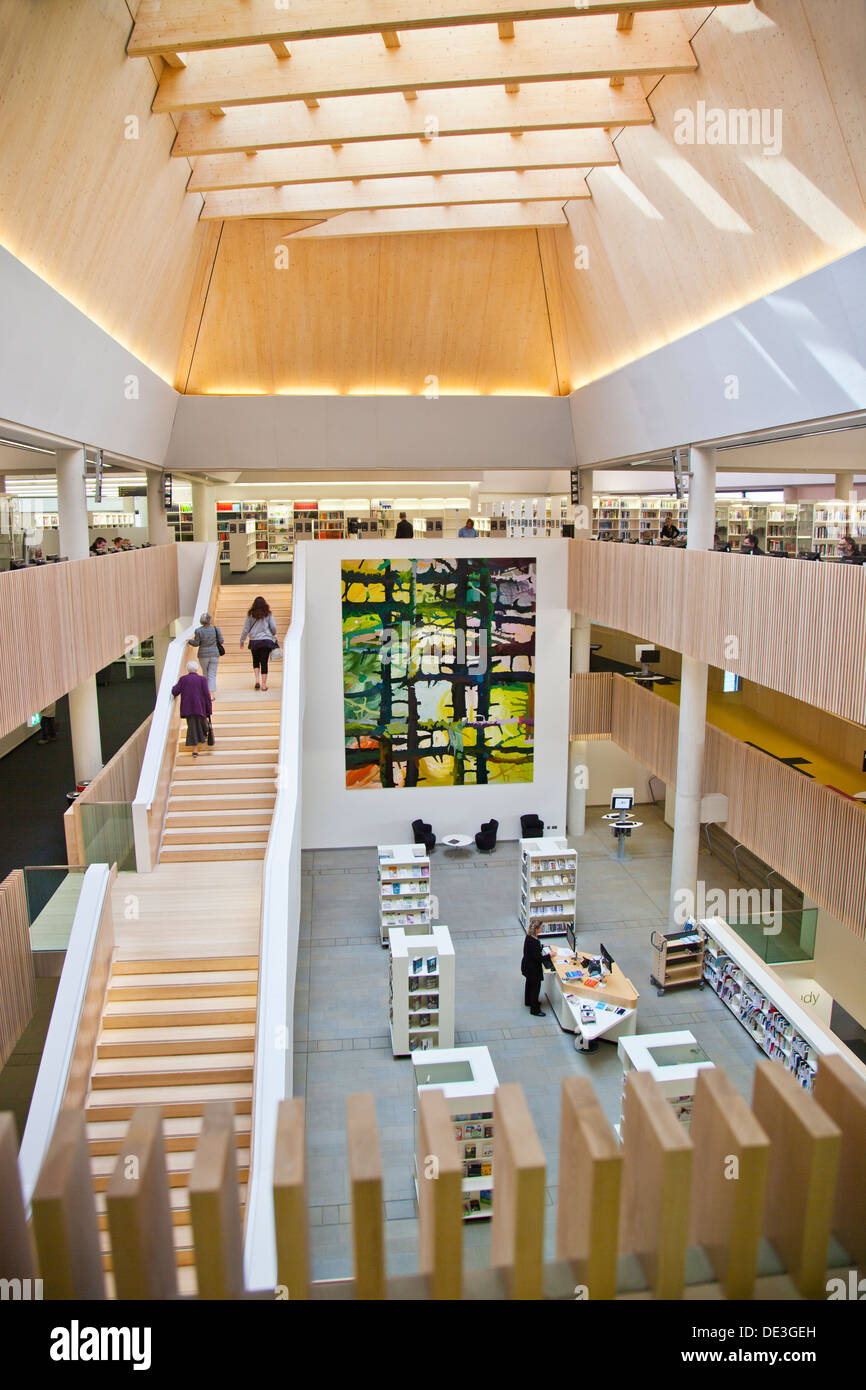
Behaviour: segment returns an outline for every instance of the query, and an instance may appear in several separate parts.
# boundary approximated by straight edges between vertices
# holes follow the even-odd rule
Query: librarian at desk
[[[525,979],[524,1003],[533,1016],[546,1016],[540,1007],[539,996],[543,975],[543,966],[542,962],[544,954],[549,954],[549,948],[543,947],[537,935],[539,928],[537,924],[530,927],[525,938],[521,971]]]

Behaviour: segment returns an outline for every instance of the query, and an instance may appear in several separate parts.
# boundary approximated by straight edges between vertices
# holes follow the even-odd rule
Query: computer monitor
[[[613,958],[604,946],[603,943],[600,943],[600,954],[602,962],[606,970],[610,971],[613,964]]]
[[[610,809],[614,812],[626,812],[631,811],[634,803],[634,788],[613,788],[611,794]]]

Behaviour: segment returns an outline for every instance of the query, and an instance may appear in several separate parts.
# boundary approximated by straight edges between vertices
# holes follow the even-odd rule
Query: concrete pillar
[[[587,744],[585,740],[574,739],[570,741],[569,760],[569,785],[567,797],[567,832],[575,837],[585,834],[585,820],[587,777]],[[573,613],[571,636],[571,674],[581,674],[589,671],[591,622],[585,615]]]
[[[217,541],[216,509],[216,500],[215,489],[202,482],[192,483],[193,529],[193,537],[195,541]]]
[[[148,538],[151,545],[171,543],[174,539],[174,533],[170,530],[166,517],[163,478],[159,472],[148,470],[147,475],[147,508]]]
[[[476,522],[479,514],[479,483],[470,483],[469,487],[470,509],[470,514]]]
[[[673,843],[669,914],[671,930],[683,925],[683,917],[693,910],[696,899],[698,862],[700,839],[700,812],[705,735],[708,668],[706,663],[695,660],[683,654],[682,658]],[[715,511],[715,450],[691,448],[690,453],[690,476],[687,549],[710,550],[713,543]],[[683,914],[682,895],[683,889],[691,895],[687,912]]]
[[[58,520],[59,524],[59,553],[72,561],[89,558],[89,540],[85,483],[85,457],[83,448],[57,451]],[[68,693],[70,725],[75,775],[78,782],[92,779],[102,766],[98,703],[95,677],[90,677]],[[93,558],[91,564],[111,563]]]
[[[852,471],[836,472],[835,479],[835,498],[847,502],[856,500],[855,473]]]

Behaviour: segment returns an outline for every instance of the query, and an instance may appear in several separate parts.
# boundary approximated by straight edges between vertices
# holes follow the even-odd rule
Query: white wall
[[[200,614],[194,611],[199,588],[202,577],[202,569],[206,555],[207,543],[194,541],[175,544],[177,560],[180,616],[185,617],[188,623],[197,622]]]
[[[409,842],[411,821],[420,816],[431,823],[439,838],[448,833],[473,833],[491,816],[499,820],[501,839],[518,839],[520,814],[533,812],[541,816],[552,833],[564,833],[568,771],[570,613],[567,607],[567,541],[449,541],[306,543],[306,709],[303,734],[303,848],[327,848]],[[344,753],[341,598],[341,562],[345,559],[471,555],[537,558],[537,612],[534,782],[487,786],[346,790]]]
[[[574,392],[570,400],[577,458],[581,466],[648,453],[682,444],[714,439],[866,409],[866,319],[860,310],[866,299],[866,249],[854,253]],[[738,398],[728,398],[734,387],[725,385],[731,376],[737,377]]]
[[[178,398],[173,388],[5,249],[0,246],[0,304],[3,310],[0,337],[0,418],[26,428],[48,432],[68,440],[96,445],[115,454],[162,465]],[[137,379],[138,399],[128,398],[130,376]]]
[[[567,397],[442,397],[433,401],[420,397],[231,397],[183,396],[179,400],[166,465],[179,471],[222,471],[235,469],[327,471],[354,470],[363,478],[373,471],[396,470],[411,484],[411,475],[427,469],[445,470],[522,468],[570,469],[575,463]]]
[[[853,931],[823,909],[819,908],[812,974],[837,1002],[866,1028],[866,942],[857,937]]]
[[[650,773],[647,767],[634,758],[609,739],[584,741],[585,759],[588,771],[588,784],[586,794],[586,804],[592,806],[609,806],[612,787],[634,786],[635,804],[651,802],[648,784]]]

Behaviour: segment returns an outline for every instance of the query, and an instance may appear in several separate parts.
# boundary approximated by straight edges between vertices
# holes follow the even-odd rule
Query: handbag
[[[215,743],[215,738],[211,718],[208,716],[207,741],[207,745],[212,747]]]
[[[220,657],[225,656],[225,647],[219,640],[216,627],[214,627],[215,639],[217,650]]]
[[[270,656],[270,660],[278,660],[282,658],[282,649],[276,641],[271,649]]]

